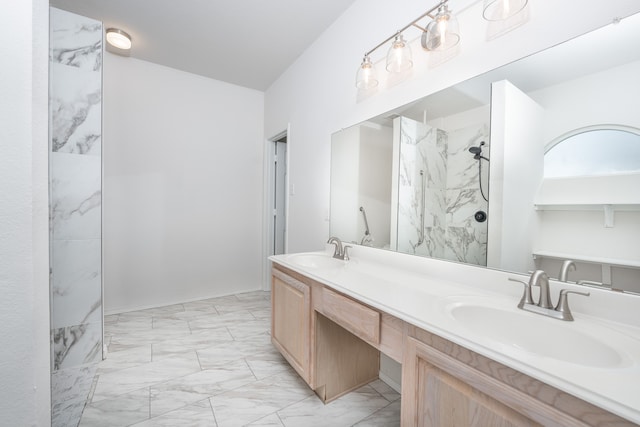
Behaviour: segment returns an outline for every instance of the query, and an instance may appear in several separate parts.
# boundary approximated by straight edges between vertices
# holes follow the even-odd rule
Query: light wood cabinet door
[[[313,387],[310,368],[311,340],[311,290],[310,286],[283,273],[274,269],[272,275],[272,322],[271,329],[272,343],[305,381]]]
[[[412,337],[407,337],[404,358],[402,384],[402,427],[431,426],[435,427],[484,426],[500,427],[531,426],[585,426],[586,424],[514,388],[447,355]]]
[[[485,426],[500,427],[533,426],[540,425],[535,423],[496,400],[451,375],[445,371],[430,364],[423,359],[418,360],[417,390],[418,396],[425,396],[417,401],[416,413],[418,426]]]

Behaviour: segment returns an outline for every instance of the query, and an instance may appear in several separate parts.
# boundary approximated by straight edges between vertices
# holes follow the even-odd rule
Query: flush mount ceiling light
[[[443,3],[439,6],[437,14],[428,25],[421,38],[421,44],[424,49],[432,51],[437,50],[442,51],[447,50],[457,45],[460,41],[459,26],[457,20],[448,9],[447,5]]]
[[[126,50],[131,49],[132,44],[130,35],[122,30],[114,28],[110,28],[106,30],[106,39],[109,44],[119,49]]]
[[[447,6],[449,0],[440,0],[439,3],[364,54],[364,58],[358,70],[356,77],[356,88],[365,90],[374,88],[380,84],[375,73],[375,65],[372,61],[370,55],[388,42],[393,41],[386,56],[386,70],[391,73],[400,73],[409,69],[413,66],[412,55],[409,44],[403,37],[403,33],[410,27],[416,27],[422,31],[421,44],[426,51],[442,51],[451,50],[455,55],[456,51],[451,49],[459,44],[461,40],[458,22]],[[484,0],[483,17],[487,20],[506,20],[521,11],[527,4],[529,0]],[[431,20],[426,27],[417,24],[418,22],[428,16]]]
[[[379,82],[377,76],[375,68],[369,56],[366,53],[356,75],[356,86],[360,89],[371,89],[377,86]]]
[[[528,2],[528,0],[484,0],[483,9],[483,17],[489,21],[500,21],[505,20],[515,15],[524,9]]]

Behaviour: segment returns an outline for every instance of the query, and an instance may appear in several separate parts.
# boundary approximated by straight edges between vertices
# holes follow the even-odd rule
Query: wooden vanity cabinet
[[[328,289],[323,285],[282,266],[274,266],[272,270],[272,342],[290,364],[324,402],[329,402],[349,392],[378,378],[380,358],[379,350],[374,345],[380,343],[380,313],[345,296]]]
[[[629,426],[634,424],[519,372],[419,328],[409,327],[405,342],[402,378],[402,396],[401,423],[402,427],[427,426],[441,427],[456,426],[488,426],[497,427],[530,426],[568,427],[575,426]]]
[[[311,365],[311,335],[312,329],[311,286],[275,268],[272,271],[272,312],[271,327],[272,343],[303,379],[313,388],[313,381]]]

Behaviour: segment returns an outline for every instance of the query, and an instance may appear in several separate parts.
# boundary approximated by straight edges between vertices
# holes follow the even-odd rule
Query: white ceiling
[[[265,90],[298,58],[300,54],[352,4],[355,0],[238,0],[232,1],[204,0],[49,0],[52,6],[102,21],[105,28],[116,27],[132,35],[133,45],[130,56],[136,58],[254,89]]]

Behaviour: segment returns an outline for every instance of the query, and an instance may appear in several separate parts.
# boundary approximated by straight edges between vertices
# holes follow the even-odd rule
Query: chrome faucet
[[[530,289],[533,286],[539,286],[540,288],[539,300],[537,306],[543,308],[549,309],[553,308],[550,297],[550,293],[548,277],[543,270],[536,270],[531,276],[529,282]]]
[[[554,309],[551,301],[548,277],[543,270],[537,270],[532,273],[528,283],[514,278],[509,278],[510,281],[515,281],[523,284],[525,288],[523,295],[518,305],[518,308],[538,314],[540,314],[566,321],[570,321],[574,320],[568,304],[567,294],[572,293],[585,296],[589,296],[591,294],[565,289],[561,290],[558,302]],[[540,286],[540,293],[538,303],[534,302],[531,291],[533,286]]]
[[[568,278],[568,275],[569,271],[575,271],[576,267],[575,263],[571,260],[565,260],[562,265],[560,273],[559,278],[558,280],[562,282],[567,282]]]
[[[352,246],[344,246],[339,238],[333,236],[326,242],[329,244],[334,244],[335,248],[333,258],[340,259],[346,261],[350,260],[349,259],[348,249]]]

